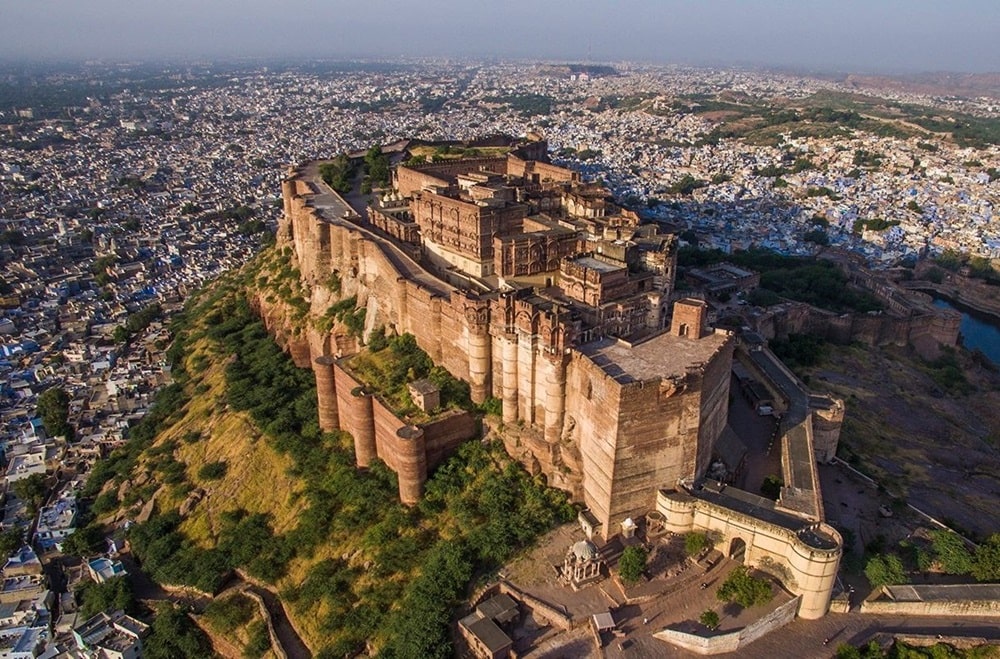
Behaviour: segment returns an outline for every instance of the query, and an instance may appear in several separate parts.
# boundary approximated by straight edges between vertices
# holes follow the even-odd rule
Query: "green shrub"
[[[116,489],[111,489],[99,495],[91,505],[91,511],[95,516],[99,517],[118,509],[119,505]]]
[[[874,590],[884,585],[905,584],[907,579],[903,565],[899,557],[894,554],[877,554],[869,558],[863,572]]]
[[[689,556],[697,556],[704,548],[711,546],[711,542],[707,534],[699,532],[689,532],[684,535],[685,552]]]
[[[209,658],[214,656],[210,640],[194,623],[185,612],[168,602],[163,602],[157,606],[155,618],[150,626],[150,632],[143,642],[143,657],[149,659],[175,659],[182,657],[189,659]]]
[[[269,633],[266,624],[260,620],[252,622],[248,629],[248,642],[244,649],[243,656],[246,659],[258,659],[271,649],[271,643]]]
[[[973,556],[960,536],[952,532],[944,530],[931,531],[932,543],[935,556],[943,571],[947,574],[971,574],[973,567]]]
[[[210,462],[203,465],[199,468],[198,477],[203,480],[215,480],[222,479],[227,472],[228,466],[226,461],[217,461],[215,462]]]
[[[125,575],[107,580],[103,583],[88,581],[82,583],[76,592],[76,596],[79,601],[82,619],[87,619],[103,611],[123,610],[134,615],[136,611],[136,601],[133,594],[131,581]]]
[[[992,535],[976,549],[972,571],[973,577],[982,582],[993,582],[1000,581],[1000,532]]]
[[[716,592],[718,599],[722,601],[735,602],[746,609],[756,605],[763,604],[769,601],[773,595],[770,581],[762,578],[753,577],[745,566],[737,566]]]
[[[646,565],[647,553],[643,547],[636,545],[632,545],[625,548],[619,559],[618,567],[620,579],[627,584],[636,584],[641,578]]]
[[[205,618],[212,627],[223,634],[229,634],[237,628],[247,624],[254,616],[257,611],[257,606],[254,601],[242,593],[236,593],[235,595],[221,599],[215,599],[206,606],[204,613]]]

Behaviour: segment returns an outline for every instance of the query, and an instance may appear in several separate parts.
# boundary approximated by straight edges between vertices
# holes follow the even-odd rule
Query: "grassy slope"
[[[184,462],[183,481],[160,486],[156,496],[158,515],[175,510],[196,487],[207,494],[178,528],[187,545],[207,549],[225,545],[225,513],[240,509],[269,514],[274,537],[292,550],[283,575],[273,584],[284,600],[287,613],[307,645],[320,654],[342,655],[367,640],[401,654],[447,655],[447,620],[473,572],[499,564],[567,511],[564,498],[527,475],[498,448],[472,442],[428,481],[425,501],[416,509],[407,509],[396,501],[394,475],[382,468],[362,475],[353,468],[352,441],[345,433],[319,435],[314,420],[303,425],[303,435],[273,436],[261,429],[261,422],[270,423],[279,410],[262,419],[257,408],[244,412],[232,409],[230,365],[235,345],[208,335],[214,324],[232,318],[232,301],[245,294],[246,286],[260,285],[262,264],[275,262],[271,253],[202,293],[190,318],[183,366],[190,378],[183,385],[189,399],[139,459],[135,473],[152,472],[158,484],[165,481],[163,461]],[[275,349],[269,339],[235,348],[240,361],[274,364],[274,357],[258,356]],[[221,460],[228,466],[224,477],[215,480],[199,477],[201,466]],[[307,378],[293,368],[296,377],[280,376],[303,387],[301,397],[315,402]]]
[[[220,512],[241,508],[251,512],[263,512],[272,514],[272,525],[278,533],[294,528],[297,516],[306,505],[298,498],[303,488],[301,480],[287,475],[293,461],[287,456],[278,453],[263,439],[263,434],[246,413],[229,409],[225,402],[224,356],[206,339],[200,339],[193,353],[208,356],[208,366],[196,378],[199,384],[207,384],[209,389],[195,395],[187,407],[184,418],[159,435],[157,444],[177,440],[176,456],[187,465],[187,481],[206,491],[206,496],[181,526],[183,532],[202,546],[214,545]],[[227,462],[226,476],[218,480],[199,479],[198,472],[204,464],[218,461]],[[199,432],[203,438],[193,443],[185,442],[184,437],[190,432]],[[168,504],[180,504],[179,498],[173,497]]]

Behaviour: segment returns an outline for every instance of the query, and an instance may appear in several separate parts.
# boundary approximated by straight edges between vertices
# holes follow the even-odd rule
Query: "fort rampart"
[[[370,392],[339,363],[328,357],[320,356],[314,362],[317,386],[319,410],[336,408],[336,423],[332,423],[333,415],[321,415],[321,428],[326,431],[341,430],[349,433],[354,440],[357,466],[368,467],[376,456],[398,475],[400,500],[411,505],[419,501],[428,472],[449,455],[458,445],[474,436],[476,432],[476,422],[470,413],[457,410],[448,411],[426,423],[410,424],[400,418],[379,398]]]
[[[753,514],[740,509],[744,506],[736,499],[729,506],[726,499],[709,492],[704,494],[679,491],[659,491],[657,509],[666,518],[666,529],[681,535],[695,530],[718,533],[722,546],[729,556],[770,573],[779,578],[788,590],[800,596],[798,615],[807,619],[821,618],[827,612],[842,551],[842,541],[838,532],[827,524],[766,511],[767,515]]]
[[[469,384],[473,401],[500,398],[504,423],[520,426],[527,436],[537,437],[518,458],[549,476],[550,482],[581,496],[599,519],[606,538],[625,516],[643,514],[655,506],[656,488],[706,468],[714,441],[725,424],[732,339],[726,332],[702,332],[702,320],[690,335],[655,334],[635,346],[608,337],[577,346],[581,320],[562,305],[537,298],[530,289],[480,295],[451,285],[410,258],[398,245],[367,228],[337,194],[320,182],[313,163],[295,171],[283,184],[285,215],[278,230],[278,249],[290,248],[310,296],[310,316],[322,317],[333,303],[353,296],[366,311],[364,335],[382,325],[391,334],[410,333],[433,361]],[[418,496],[427,473],[465,434],[466,427],[453,419],[409,429],[355,382],[335,360],[357,351],[357,339],[338,324],[329,335],[312,328],[296,335],[272,316],[268,325],[284,342],[298,365],[316,370],[321,423],[330,430],[337,425],[354,436],[358,465],[365,466],[377,455],[399,474],[401,499],[412,503]],[[625,365],[626,374],[606,364],[617,360]],[[336,275],[337,291],[328,283]]]

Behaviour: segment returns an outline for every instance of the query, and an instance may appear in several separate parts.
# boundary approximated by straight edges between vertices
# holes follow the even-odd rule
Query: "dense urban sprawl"
[[[19,537],[4,568],[0,600],[0,634],[8,656],[23,656],[80,628],[72,596],[50,594],[41,559],[59,554],[78,523],[77,496],[92,465],[126,440],[128,427],[142,418],[165,375],[164,351],[170,339],[166,321],[190,293],[221,273],[244,264],[266,241],[280,211],[280,182],[290,164],[404,139],[459,140],[498,133],[519,135],[534,129],[546,135],[554,159],[607,182],[619,197],[654,218],[692,232],[702,244],[728,252],[757,245],[788,254],[812,254],[828,243],[858,253],[875,267],[948,249],[1000,258],[998,146],[943,139],[918,126],[878,134],[859,129],[777,131],[769,140],[748,140],[718,132],[719,125],[738,120],[739,106],[807,100],[820,93],[854,93],[839,82],[772,73],[621,65],[614,76],[599,67],[413,62],[399,64],[226,68],[201,64],[157,70],[146,79],[138,68],[97,65],[55,73],[6,72],[4,97],[21,86],[71,90],[47,104],[25,100],[0,107],[0,336],[0,439],[6,463],[3,530]],[[994,118],[1000,111],[995,99],[940,98],[885,92],[890,102]],[[113,537],[106,556],[91,561],[69,579],[103,580],[121,573]],[[49,391],[60,392],[72,437],[54,435],[42,409],[60,402]],[[136,620],[97,620],[125,644]],[[726,93],[730,103],[711,112],[710,98]]]

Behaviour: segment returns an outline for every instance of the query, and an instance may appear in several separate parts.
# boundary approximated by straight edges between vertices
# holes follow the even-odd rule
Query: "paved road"
[[[848,643],[856,646],[864,643],[878,632],[923,635],[961,636],[980,637],[1000,642],[1000,619],[970,619],[881,616],[866,614],[831,614],[818,621],[795,620],[783,628],[767,635],[737,652],[715,656],[726,657],[794,657],[798,659],[824,659],[833,657],[839,644]],[[660,659],[687,658],[695,655],[653,638],[650,634],[657,630],[639,627],[640,631],[628,636],[629,644],[621,651],[615,642],[604,649],[608,658]]]
[[[733,401],[729,408],[729,424],[747,447],[747,458],[743,473],[740,478],[734,485],[749,492],[758,493],[766,475],[781,475],[780,438],[776,436],[777,422],[772,416],[760,416],[750,402],[740,394],[739,385],[734,375],[730,387]]]

